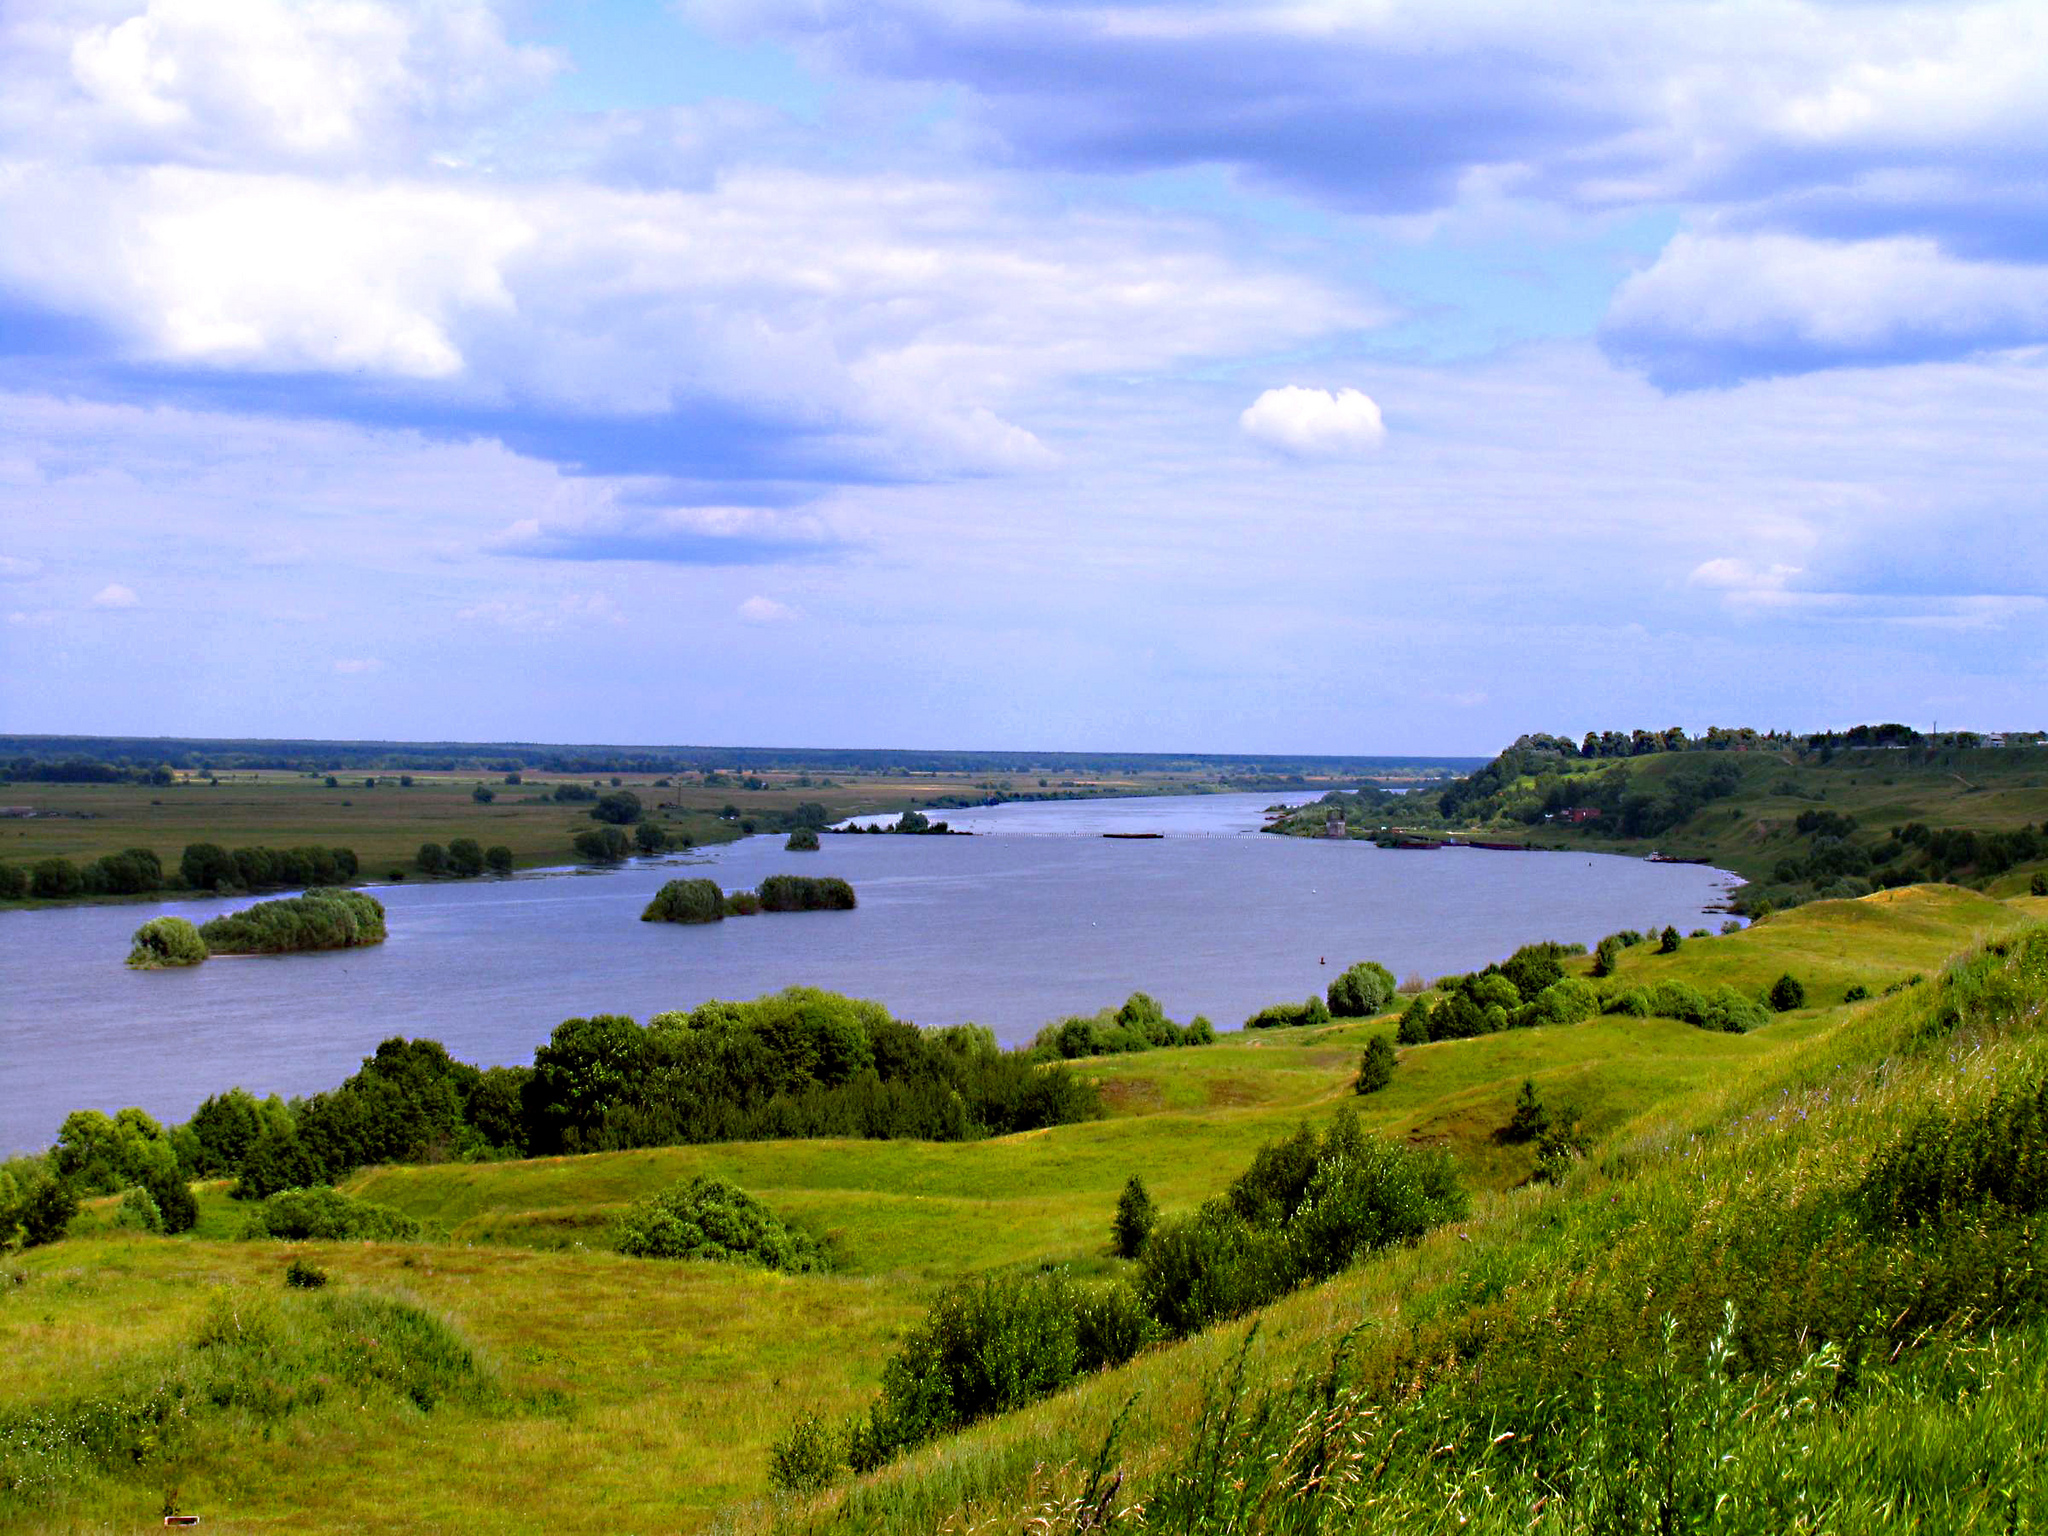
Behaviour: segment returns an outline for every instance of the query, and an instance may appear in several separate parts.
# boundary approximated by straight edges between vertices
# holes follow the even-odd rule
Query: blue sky
[[[0,11],[0,724],[9,731],[1325,752],[1486,752],[1525,730],[1932,720],[1990,728],[2048,725],[2048,12],[2038,5],[1564,0],[1546,8],[1393,0],[1259,4],[982,0],[42,0]]]

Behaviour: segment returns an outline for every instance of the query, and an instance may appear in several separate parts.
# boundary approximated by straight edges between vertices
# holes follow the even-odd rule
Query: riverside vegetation
[[[1395,1046],[1410,999],[1325,1022],[1034,1065],[1020,1052],[1001,1070],[1073,1083],[1095,1112],[1014,1135],[642,1143],[669,1091],[727,1060],[824,1062],[833,1051],[986,1056],[994,1042],[913,1030],[871,1006],[794,993],[679,1018],[569,1021],[539,1105],[561,1139],[537,1143],[521,1120],[528,1081],[465,1069],[425,1042],[390,1042],[323,1112],[227,1094],[168,1131],[136,1113],[73,1116],[50,1155],[9,1165],[0,1195],[40,1223],[0,1288],[11,1369],[0,1383],[0,1520],[46,1526],[137,1523],[168,1507],[292,1529],[722,1528],[747,1531],[1069,1528],[1857,1531],[2030,1529],[2048,1517],[2048,1467],[2037,1431],[2048,1358],[2039,1215],[2048,1202],[2048,901],[1921,885],[1803,906],[1729,935],[1584,953],[1539,946],[1418,994],[1452,1023],[1487,995],[1509,1026]],[[302,1138],[409,1123],[428,1162],[369,1156],[334,1190],[237,1202],[188,1157],[281,1132]],[[1559,986],[1670,1001],[1729,989],[1761,1013],[1739,1034],[1650,1011],[1521,1015]],[[620,1253],[630,1230],[699,1235],[725,1220],[762,1250],[709,1263]],[[123,1220],[136,1171],[180,1187],[199,1170],[194,1220],[176,1237]],[[239,1236],[275,1205],[282,1232],[355,1232],[377,1206],[418,1227],[418,1236]],[[812,1240],[830,1267],[773,1266],[773,1224]],[[1395,1060],[1368,1093],[1361,1068]]]

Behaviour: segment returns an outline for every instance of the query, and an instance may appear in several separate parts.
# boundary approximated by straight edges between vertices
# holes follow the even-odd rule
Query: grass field
[[[1124,1179],[1140,1173],[1164,1208],[1189,1208],[1225,1187],[1263,1141],[1348,1103],[1374,1132],[1449,1148],[1476,1195],[1471,1219],[1265,1310],[1246,1368],[1265,1383],[1325,1358],[1335,1340],[1363,1324],[1363,1359],[1393,1362],[1407,1346],[1538,1315],[1577,1283],[1603,1295],[1698,1231],[1783,1202],[1782,1189],[1839,1183],[1918,1103],[1966,1099],[2044,1056],[2038,1030],[2048,985],[2034,998],[2034,1032],[1974,1040],[1961,1068],[1939,1053],[1898,1056],[1900,1032],[1923,1016],[1949,956],[2048,918],[2048,900],[2002,902],[1954,888],[1913,888],[1853,902],[1816,903],[1663,957],[1630,950],[1621,976],[1762,988],[1786,969],[1806,980],[1812,1005],[1742,1037],[1622,1016],[1404,1049],[1391,1087],[1360,1100],[1348,1088],[1363,1042],[1392,1018],[1225,1038],[1214,1045],[1087,1061],[1112,1107],[1108,1119],[979,1143],[786,1142],[661,1149],[522,1162],[368,1169],[349,1189],[428,1221],[444,1235],[415,1244],[234,1242],[235,1210],[217,1187],[203,1190],[201,1227],[181,1240],[100,1233],[95,1212],[65,1241],[10,1258],[0,1270],[0,1427],[104,1402],[190,1367],[224,1300],[282,1295],[286,1264],[301,1256],[329,1271],[336,1294],[402,1294],[473,1344],[490,1392],[426,1409],[387,1394],[192,1412],[141,1461],[72,1472],[33,1501],[0,1492],[0,1528],[119,1531],[157,1525],[167,1486],[214,1531],[764,1530],[808,1523],[893,1530],[1014,1529],[1074,1492],[1114,1417],[1137,1394],[1118,1457],[1137,1490],[1184,1448],[1207,1375],[1226,1365],[1246,1326],[1222,1327],[928,1449],[810,1506],[768,1493],[766,1451],[800,1407],[838,1417],[871,1397],[892,1344],[944,1281],[977,1271],[1051,1264],[1113,1274],[1107,1220]],[[626,1260],[603,1249],[610,1219],[630,1201],[694,1173],[721,1174],[827,1238],[841,1266],[834,1275],[785,1277],[715,1265]],[[1562,1189],[1527,1185],[1531,1152],[1495,1140],[1524,1078],[1583,1111],[1596,1145]],[[1486,1465],[1458,1451],[1425,1522],[1410,1505],[1387,1504],[1391,1528],[1501,1527],[1507,1515],[1485,1503]],[[1908,1448],[1965,1410],[1900,1402],[1891,1421],[1835,1424],[1806,1442],[1849,1468],[1887,1424]],[[1841,1007],[1849,984],[1878,990],[1917,971],[1931,979],[1890,999]],[[1955,1419],[1994,1447],[2004,1429]],[[2014,1383],[2048,1355],[2009,1361]]]

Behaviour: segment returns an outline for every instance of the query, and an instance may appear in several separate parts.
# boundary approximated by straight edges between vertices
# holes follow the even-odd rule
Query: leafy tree
[[[485,855],[480,845],[473,837],[454,838],[448,846],[446,856],[448,873],[464,878],[480,875],[485,867]]]
[[[140,927],[133,936],[131,952],[126,963],[133,968],[172,968],[198,964],[207,958],[209,951],[196,926],[185,918],[165,916],[149,920]]]
[[[823,804],[815,802],[799,802],[790,814],[791,824],[795,827],[820,830],[830,824],[830,814]]]
[[[701,1176],[639,1201],[624,1214],[615,1230],[615,1246],[626,1255],[650,1258],[717,1260],[797,1273],[829,1270],[830,1265],[824,1250],[814,1238],[785,1224],[758,1200],[733,1185],[716,1178]]]
[[[429,842],[421,845],[416,856],[416,863],[419,869],[430,875],[439,875],[444,873],[448,866],[448,852],[441,844]]]
[[[928,832],[931,825],[928,818],[921,812],[913,808],[902,813],[893,830],[900,833],[919,834]]]
[[[641,853],[649,855],[660,853],[666,848],[668,840],[665,829],[657,822],[648,820],[639,822],[634,831],[634,841]]]
[[[289,1121],[267,1123],[244,1158],[237,1181],[229,1193],[236,1199],[262,1199],[283,1190],[304,1188],[321,1182],[322,1171],[299,1139]]]
[[[1119,1197],[1112,1223],[1112,1236],[1114,1249],[1118,1256],[1127,1259],[1136,1259],[1156,1221],[1156,1210],[1151,1197],[1139,1177],[1134,1174],[1129,1179]]]
[[[511,873],[514,866],[514,857],[511,850],[506,845],[493,845],[485,851],[484,858],[486,866],[495,874],[503,876]]]
[[[818,832],[812,827],[800,825],[790,834],[785,846],[787,851],[820,851],[821,844]]]
[[[383,904],[365,893],[348,889],[314,887],[297,897],[259,903],[247,909],[208,921],[198,933],[212,953],[271,954],[351,947],[382,942],[387,937]]]
[[[1592,974],[1595,978],[1606,979],[1614,974],[1623,945],[1618,936],[1610,935],[1600,940],[1594,951]]]
[[[30,887],[30,878],[28,872],[14,866],[0,864],[0,899],[19,899],[27,895]]]
[[[1409,1004],[1402,1014],[1396,1033],[1397,1043],[1404,1045],[1416,1045],[1428,1043],[1433,1037],[1431,1027],[1431,1006],[1425,998],[1417,996]]]
[[[1681,945],[1681,938],[1675,927],[1667,925],[1661,932],[1658,954],[1671,954],[1677,952]]]
[[[1396,980],[1389,970],[1376,962],[1362,961],[1351,966],[1331,982],[1327,990],[1328,1010],[1335,1017],[1371,1017],[1385,1010],[1395,996]]]
[[[630,1016],[598,1015],[566,1020],[553,1033],[548,1044],[536,1051],[533,1075],[525,1085],[523,1096],[530,1145],[540,1155],[581,1148],[584,1137],[598,1129],[608,1111],[640,1075],[647,1049],[647,1035]]]
[[[187,1126],[194,1136],[197,1150],[190,1172],[201,1178],[236,1173],[265,1126],[259,1103],[247,1091],[238,1087],[208,1098],[194,1112]]]
[[[1774,982],[1769,993],[1769,1003],[1773,1011],[1783,1013],[1804,1007],[1806,999],[1806,993],[1802,983],[1789,973],[1784,973]]]
[[[1508,1124],[1501,1133],[1501,1139],[1508,1142],[1524,1143],[1536,1140],[1550,1128],[1550,1115],[1543,1104],[1532,1080],[1524,1080]]]
[[[625,859],[630,849],[630,841],[618,825],[606,825],[578,833],[573,840],[574,850],[585,860],[595,863],[615,863]]]
[[[479,804],[487,805],[492,803],[495,799],[495,792],[487,786],[479,784],[472,789],[472,800]]]
[[[59,1179],[44,1178],[32,1186],[23,1198],[17,1214],[23,1245],[27,1247],[41,1246],[61,1240],[78,1211],[80,1201],[70,1185]]]
[[[33,866],[30,875],[31,894],[44,899],[66,899],[80,894],[84,888],[84,882],[80,872],[70,860],[60,857],[50,857],[39,861]]]
[[[173,1167],[156,1164],[145,1171],[139,1187],[147,1192],[159,1214],[162,1232],[173,1235],[190,1230],[196,1225],[198,1217],[197,1203],[184,1176]]]
[[[1365,1047],[1354,1083],[1354,1092],[1361,1095],[1374,1093],[1384,1088],[1391,1082],[1398,1058],[1392,1044],[1385,1035],[1375,1034]]]
[[[682,923],[702,923],[720,921],[726,916],[725,897],[717,883],[709,879],[677,879],[666,882],[642,913],[642,921],[662,921]]]
[[[617,826],[631,825],[639,821],[643,813],[640,799],[630,791],[622,791],[601,795],[589,813],[592,819]]]

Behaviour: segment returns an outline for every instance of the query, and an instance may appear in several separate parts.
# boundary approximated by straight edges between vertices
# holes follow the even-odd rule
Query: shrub
[[[294,1258],[285,1272],[286,1287],[297,1289],[317,1289],[327,1286],[329,1279],[327,1272],[307,1262],[302,1258]]]
[[[2029,886],[2030,895],[2038,897],[2048,896],[2048,872],[2037,871],[2032,875]]]
[[[726,916],[743,916],[758,915],[762,910],[762,904],[759,896],[756,892],[743,890],[728,894],[723,899],[723,909]]]
[[[808,826],[800,826],[790,833],[785,846],[787,851],[819,851],[821,844],[817,830]]]
[[[1422,997],[1416,996],[1403,1012],[1396,1031],[1396,1042],[1403,1045],[1416,1045],[1428,1043],[1431,1038],[1430,1022],[1431,1010],[1429,1003]]]
[[[1377,962],[1363,961],[1351,966],[1331,982],[1327,990],[1328,1013],[1336,1017],[1370,1017],[1386,1010],[1395,994],[1396,981],[1391,972]]]
[[[1532,1080],[1524,1080],[1509,1121],[1500,1133],[1500,1140],[1512,1143],[1524,1143],[1534,1141],[1550,1128],[1550,1117]]]
[[[450,874],[465,878],[471,878],[481,874],[485,866],[485,858],[481,845],[473,838],[464,837],[452,840],[447,848],[447,869]]]
[[[1600,995],[1587,981],[1574,977],[1567,977],[1549,984],[1528,1006],[1527,1017],[1518,1021],[1528,1024],[1551,1025],[1573,1024],[1595,1016],[1600,1010]]]
[[[1871,995],[1868,986],[1860,982],[1851,985],[1844,994],[1844,1003],[1850,1003],[1867,1000]]]
[[[1772,1011],[1782,1013],[1791,1011],[1805,1006],[1806,996],[1804,985],[1789,973],[1784,973],[1770,987],[1768,1000]]]
[[[770,1450],[769,1479],[771,1486],[783,1492],[805,1494],[820,1491],[836,1480],[847,1464],[840,1440],[818,1414],[802,1412]]]
[[[149,920],[135,932],[127,965],[136,968],[172,968],[199,964],[208,957],[209,950],[197,927],[185,918],[165,916]]]
[[[652,821],[643,821],[634,826],[634,844],[643,855],[653,855],[664,851],[668,843],[667,833],[659,823]]]
[[[1332,1021],[1330,1011],[1322,997],[1312,996],[1302,1004],[1276,1004],[1263,1009],[1246,1020],[1244,1028],[1257,1029],[1280,1027],[1310,1027],[1326,1025]]]
[[[833,877],[805,877],[789,875],[773,875],[764,880],[757,890],[761,909],[768,912],[784,912],[814,910],[852,910],[857,904],[854,890],[844,879]]]
[[[381,902],[364,893],[345,889],[316,887],[297,897],[260,903],[250,908],[208,921],[198,931],[211,953],[250,954],[299,952],[360,946],[382,942],[386,938],[385,915]]]
[[[642,1200],[621,1217],[613,1235],[619,1252],[642,1258],[699,1259],[748,1264],[793,1273],[825,1271],[831,1265],[816,1239],[781,1222],[765,1205],[732,1184],[701,1175]]]
[[[642,805],[638,797],[630,791],[622,790],[600,796],[589,813],[592,819],[622,827],[638,822],[642,815]]]
[[[1112,1237],[1114,1250],[1120,1258],[1133,1259],[1140,1253],[1156,1221],[1156,1210],[1149,1194],[1138,1175],[1133,1175],[1128,1181],[1118,1200],[1112,1223]]]
[[[709,879],[675,879],[665,883],[642,913],[641,920],[683,923],[704,923],[720,921],[726,914],[725,897],[717,883]]]
[[[439,875],[445,872],[448,865],[447,849],[438,843],[426,843],[421,845],[416,855],[416,864],[421,871],[431,875]]]
[[[24,1247],[34,1247],[56,1242],[64,1236],[79,1207],[78,1196],[67,1182],[47,1177],[39,1180],[28,1189],[16,1213]]]
[[[1383,1035],[1374,1035],[1364,1050],[1353,1086],[1355,1093],[1361,1095],[1371,1094],[1384,1088],[1391,1082],[1397,1061],[1393,1044]]]
[[[487,805],[492,803],[495,799],[495,792],[487,786],[478,785],[472,789],[472,798],[477,804]]]
[[[1742,1033],[1761,1027],[1768,1022],[1768,1016],[1760,1004],[1731,987],[1723,986],[1715,990],[1701,1016],[1690,1021],[1703,1028],[1732,1033]]]
[[[495,874],[502,876],[511,874],[514,864],[514,857],[509,847],[502,845],[493,845],[485,851],[484,858],[486,866]]]
[[[139,1186],[132,1186],[124,1193],[113,1219],[113,1225],[118,1229],[139,1231],[160,1234],[164,1231],[163,1217],[154,1199],[147,1190]]]
[[[577,833],[572,840],[572,845],[579,856],[591,863],[617,863],[626,858],[631,846],[630,841],[619,825],[609,824]]]
[[[410,1241],[420,1238],[423,1229],[416,1220],[395,1209],[342,1194],[329,1186],[285,1189],[269,1195],[252,1210],[240,1235],[245,1239]]]
[[[83,893],[84,881],[80,872],[70,860],[59,857],[49,857],[35,863],[30,872],[30,893],[41,899],[65,899]]]
[[[1601,939],[1594,949],[1594,960],[1591,973],[1594,977],[1603,979],[1613,975],[1623,946],[1617,935],[1610,935]]]
[[[1658,948],[1658,954],[1675,954],[1681,946],[1682,939],[1674,926],[1666,926],[1662,932]]]
[[[1996,1208],[2020,1217],[2048,1210],[2048,1076],[2037,1077],[2001,1088],[1981,1105],[1954,1110],[1939,1108],[1928,1110],[1875,1159],[1851,1199],[1867,1225],[1878,1231],[1909,1229],[1931,1222]]]
[[[0,899],[19,899],[29,894],[30,880],[28,872],[12,865],[0,865]]]

